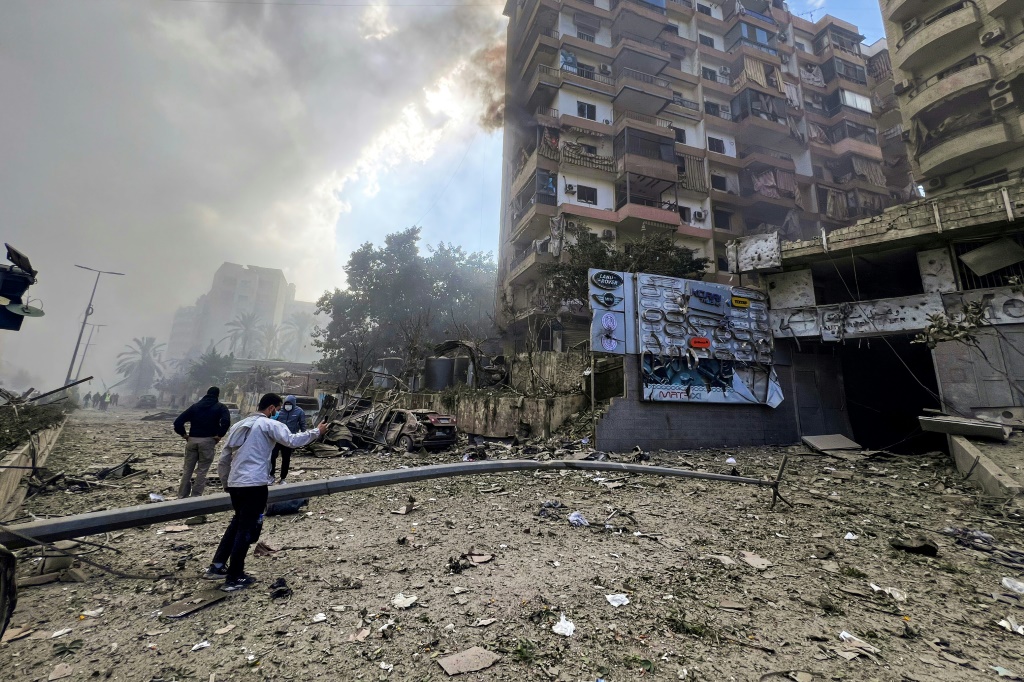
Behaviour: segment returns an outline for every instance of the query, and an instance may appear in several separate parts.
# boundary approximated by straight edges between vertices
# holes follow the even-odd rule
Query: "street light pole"
[[[92,344],[92,339],[94,331],[98,328],[107,326],[108,325],[93,324],[89,322],[90,334],[83,350],[81,358],[79,362],[78,369],[75,378],[76,382],[79,379],[88,350]]]
[[[75,267],[91,271],[96,273],[96,277],[90,298],[88,303],[72,357],[65,382],[65,385],[71,383],[71,376],[74,370],[75,363],[81,343],[82,338],[88,318],[93,312],[93,307],[92,305],[100,277],[103,274],[123,276],[124,273],[105,271],[101,271],[76,264]]]

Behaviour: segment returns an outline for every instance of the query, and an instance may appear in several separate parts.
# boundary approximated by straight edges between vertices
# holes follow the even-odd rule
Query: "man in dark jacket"
[[[190,496],[201,496],[205,487],[207,474],[215,455],[215,446],[227,432],[230,426],[230,415],[227,407],[219,402],[219,388],[211,387],[203,398],[189,407],[176,418],[173,424],[174,431],[186,440],[184,470],[178,492],[178,499]],[[188,435],[185,430],[185,423],[191,424]],[[192,483],[193,470],[196,477],[195,484]]]
[[[285,399],[283,409],[277,416],[277,420],[284,424],[293,435],[307,429],[305,412],[297,405],[295,395],[288,395]],[[278,455],[281,455],[281,475],[278,482],[282,484],[286,482],[286,478],[290,468],[290,456],[295,450],[277,442],[272,453],[271,466],[271,476],[275,474]]]

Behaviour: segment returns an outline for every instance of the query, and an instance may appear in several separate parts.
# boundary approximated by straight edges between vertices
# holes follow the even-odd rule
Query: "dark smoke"
[[[467,73],[467,80],[471,89],[478,92],[483,108],[479,123],[486,132],[492,132],[503,127],[505,114],[505,89],[506,39],[502,36],[496,43],[477,50],[470,58]]]

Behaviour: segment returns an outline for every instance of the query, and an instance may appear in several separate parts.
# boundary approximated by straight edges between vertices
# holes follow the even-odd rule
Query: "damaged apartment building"
[[[726,243],[748,235],[777,232],[792,241],[840,228],[915,197],[907,170],[886,172],[862,38],[856,26],[828,15],[814,23],[791,13],[781,0],[710,1],[690,0],[517,0],[508,3],[507,94],[499,282],[520,319],[530,317],[542,279],[540,266],[560,258],[567,229],[579,226],[618,246],[648,230],[666,230],[679,243],[712,260],[708,280],[726,281]],[[562,350],[588,340],[587,323],[583,321],[539,328],[541,349]]]

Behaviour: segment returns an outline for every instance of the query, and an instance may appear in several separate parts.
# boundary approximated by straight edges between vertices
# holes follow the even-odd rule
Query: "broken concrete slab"
[[[161,610],[161,616],[174,619],[181,618],[227,598],[228,594],[218,589],[213,589],[197,593],[186,599],[171,604]]]
[[[818,452],[829,453],[830,451],[861,450],[861,445],[840,434],[828,434],[830,435],[807,436],[802,437],[802,442]]]
[[[1006,442],[1009,438],[1012,428],[1004,425],[979,420],[946,416],[942,417],[930,417],[920,416],[919,421],[922,431],[984,438]]]
[[[449,676],[486,669],[502,658],[497,654],[481,647],[472,648],[437,660],[439,664]]]

